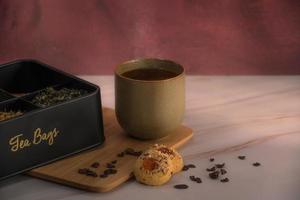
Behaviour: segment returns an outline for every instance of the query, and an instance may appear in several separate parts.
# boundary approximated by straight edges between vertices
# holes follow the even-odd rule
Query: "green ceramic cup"
[[[128,61],[117,66],[115,73],[115,107],[117,119],[121,127],[130,135],[140,139],[157,139],[168,135],[177,128],[178,128],[182,121],[185,108],[185,75],[184,68],[180,65],[172,61],[167,60],[153,59],[139,59]],[[161,80],[141,80],[125,76],[124,73],[130,71],[143,68],[165,70],[176,74],[174,77],[168,78]]]

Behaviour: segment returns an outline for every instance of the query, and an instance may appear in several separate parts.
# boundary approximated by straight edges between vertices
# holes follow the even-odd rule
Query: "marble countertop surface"
[[[197,168],[175,175],[167,185],[159,187],[150,187],[139,184],[133,180],[129,181],[111,192],[105,193],[91,193],[22,175],[0,182],[0,200],[50,200],[54,199],[65,200],[128,199],[132,200],[139,199],[183,199],[187,200],[191,199],[266,200],[300,200],[300,76],[188,76],[186,83],[186,111],[184,123],[193,128],[195,134],[189,143],[180,149],[186,163],[194,163]],[[83,76],[81,77],[99,85],[101,89],[103,106],[114,107],[113,76]],[[209,157],[214,157],[217,163],[225,162],[230,182],[226,183],[209,179],[205,169],[212,165],[209,161]],[[202,178],[203,183],[199,184],[192,182],[188,178],[191,174]],[[177,190],[172,187],[176,184],[188,184],[189,188],[185,190]],[[238,160],[238,155],[245,155],[247,160]],[[255,162],[260,162],[262,166],[256,167],[251,165]]]

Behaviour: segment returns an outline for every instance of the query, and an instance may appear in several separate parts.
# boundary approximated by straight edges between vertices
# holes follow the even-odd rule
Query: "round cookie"
[[[173,172],[176,173],[181,171],[184,165],[182,156],[174,149],[172,148],[168,148],[167,146],[163,145],[156,144],[152,146],[147,152],[151,154],[153,151],[157,151],[166,156],[169,157],[172,162],[173,168]]]
[[[156,186],[161,185],[169,181],[173,173],[173,168],[171,160],[168,157],[158,153],[159,152],[149,153],[145,152],[137,159],[134,168],[134,173],[136,180],[144,184],[149,185]]]

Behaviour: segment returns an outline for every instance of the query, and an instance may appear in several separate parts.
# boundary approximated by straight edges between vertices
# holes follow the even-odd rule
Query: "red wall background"
[[[38,59],[72,73],[81,74],[108,74],[112,73],[114,66],[123,61],[137,57],[156,57],[172,59],[184,65],[189,73],[198,74],[300,74],[300,0],[294,0],[143,0],[0,0],[0,63],[2,63],[21,58],[33,58]]]

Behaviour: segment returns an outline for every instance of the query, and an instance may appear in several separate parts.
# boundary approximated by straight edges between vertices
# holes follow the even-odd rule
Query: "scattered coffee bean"
[[[202,183],[202,181],[200,177],[190,176],[190,180],[198,183]]]
[[[116,174],[117,172],[117,170],[115,169],[111,169],[110,172],[110,174]]]
[[[98,177],[103,178],[105,178],[109,176],[106,174],[102,174]]]
[[[206,171],[211,172],[215,171],[216,169],[215,165],[214,167],[208,168],[207,167]]]
[[[193,164],[188,164],[187,166],[190,168],[195,168],[197,167]]]
[[[215,166],[218,168],[223,168],[225,165],[225,163],[221,163],[223,164],[216,164]]]
[[[184,165],[182,169],[182,171],[186,171],[190,169],[191,168],[195,168],[197,167],[193,164],[187,164],[189,165]]]
[[[95,162],[90,166],[93,168],[98,168],[100,166],[99,162]]]
[[[198,183],[202,183],[202,181],[200,177],[198,177],[194,180]]]
[[[115,169],[106,169],[103,173],[107,175],[114,174],[118,173],[117,172],[117,170]]]
[[[87,168],[82,168],[84,169],[79,169],[78,172],[80,174],[86,174],[88,170]]]
[[[126,148],[124,152],[127,154],[133,154],[135,152],[134,149],[130,148],[127,148],[127,150]]]
[[[94,172],[92,173],[87,174],[88,176],[97,177],[99,176]]]
[[[131,148],[126,148],[128,149],[125,149],[124,153],[127,155],[136,156],[137,157],[141,155],[142,153],[142,151],[135,151],[135,150]]]
[[[202,179],[199,177],[198,177],[195,179],[197,183],[202,183]]]
[[[117,160],[115,160],[111,161],[112,164],[116,164],[117,162]]]
[[[109,168],[115,168],[115,165],[111,164],[112,163],[107,163],[106,167]]]
[[[237,157],[241,160],[245,160],[246,158],[246,156],[239,156]]]
[[[87,176],[90,176],[97,177],[97,176],[96,172],[93,171],[87,168],[82,168],[84,169],[79,169],[78,172],[79,174],[83,174]]]
[[[254,164],[253,162],[253,166],[257,167],[261,165],[259,162],[255,162]]]
[[[222,168],[220,171],[221,175],[223,175],[227,173],[227,171],[226,170]]]
[[[189,177],[191,181],[195,181],[196,176],[195,178],[195,176],[191,176]]]
[[[219,177],[219,171],[215,171],[210,173],[209,172],[209,177],[212,179],[218,179]]]
[[[228,178],[224,178],[220,180],[221,182],[226,183],[224,182],[229,182],[229,179]]]
[[[188,187],[188,185],[184,184],[177,184],[179,185],[174,185],[174,188],[179,189],[187,189]]]
[[[211,161],[209,162],[214,162],[215,159],[213,158],[208,159]]]
[[[186,171],[190,168],[186,165],[184,165],[182,169],[182,171]]]
[[[87,176],[97,177],[99,175],[95,174],[97,173],[91,170],[88,170],[86,173]]]
[[[110,174],[110,169],[105,169],[107,170],[104,170],[103,174],[108,175]]]

